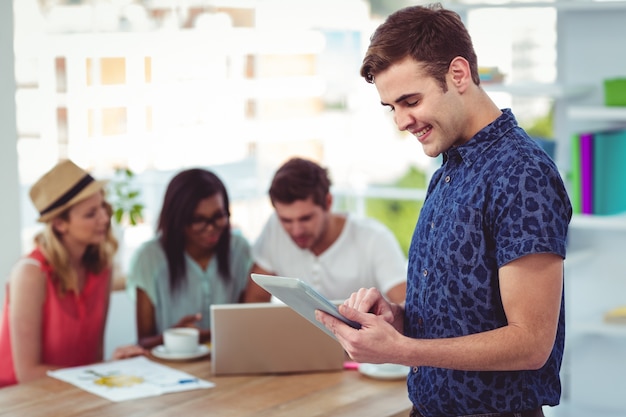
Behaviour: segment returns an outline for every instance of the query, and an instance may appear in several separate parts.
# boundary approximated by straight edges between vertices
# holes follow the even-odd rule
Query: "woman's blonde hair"
[[[78,275],[76,271],[70,266],[68,253],[53,226],[52,219],[45,223],[44,230],[35,236],[35,243],[40,249],[54,270],[54,275],[53,279],[58,283],[58,287],[61,293],[64,294],[69,291],[79,291]],[[112,231],[110,220],[109,225],[107,230],[105,242],[97,245],[89,245],[82,258],[82,263],[88,272],[99,273],[105,269],[113,267],[113,260],[118,247],[118,243]],[[69,219],[69,212],[72,207],[70,207],[54,218]],[[105,207],[110,218],[113,212],[111,205],[105,201]]]

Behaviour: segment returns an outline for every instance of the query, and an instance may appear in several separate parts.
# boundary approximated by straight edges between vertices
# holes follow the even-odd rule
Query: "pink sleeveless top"
[[[46,295],[42,312],[42,339],[41,362],[50,365],[63,367],[80,366],[102,361],[105,324],[108,307],[108,298],[110,270],[106,270],[97,275],[89,274],[82,292],[78,294],[72,291],[68,292],[63,296],[59,295],[57,288],[52,279],[53,270],[39,249],[35,249],[28,257],[39,262],[41,270],[46,274]],[[9,325],[10,321],[9,312],[9,289],[7,284],[5,300],[0,325],[0,387],[17,383],[13,362]]]

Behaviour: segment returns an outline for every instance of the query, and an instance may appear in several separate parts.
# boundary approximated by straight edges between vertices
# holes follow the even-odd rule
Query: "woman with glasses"
[[[145,348],[152,348],[163,343],[162,332],[170,327],[197,327],[200,331],[200,343],[210,341],[210,306],[214,304],[239,302],[245,289],[253,262],[249,244],[242,235],[231,230],[229,219],[229,199],[225,186],[215,174],[203,169],[190,169],[178,173],[170,182],[166,190],[157,228],[157,236],[140,247],[131,260],[127,281],[127,290],[136,303],[138,343]]]

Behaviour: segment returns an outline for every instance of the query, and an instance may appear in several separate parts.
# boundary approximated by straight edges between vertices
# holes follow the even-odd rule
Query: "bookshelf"
[[[578,215],[574,215],[570,224],[570,227],[580,230],[611,231],[619,231],[626,234],[626,215],[615,215],[603,216],[585,215],[582,214]]]
[[[603,323],[601,317],[596,317],[594,320],[582,321],[570,329],[572,336],[570,340],[574,339],[579,333],[585,337],[590,335],[594,335],[602,337],[611,337],[626,338],[626,326],[621,324]],[[598,322],[602,322],[599,325]]]
[[[588,94],[593,90],[593,86],[589,84],[571,85],[567,85],[556,83],[547,83],[533,82],[523,83],[519,82],[510,84],[484,84],[483,87],[486,92],[491,93],[508,93],[517,96],[525,96],[529,97],[544,96],[554,98],[566,98],[573,99],[578,97],[582,97]]]
[[[588,105],[586,106],[571,106],[568,110],[568,118],[573,119],[592,121],[609,122],[622,123],[626,125],[626,107],[610,107],[597,105],[597,106]]]
[[[567,335],[565,356],[562,370],[563,382],[562,405],[546,411],[547,416],[576,416],[580,415],[609,416],[626,415],[626,398],[620,390],[626,369],[623,353],[626,349],[626,325],[604,323],[603,317],[607,310],[626,304],[626,258],[622,252],[626,242],[626,213],[618,215],[575,215],[570,225],[565,273]],[[487,93],[507,93],[516,97],[548,97],[554,101],[554,130],[557,143],[556,162],[569,188],[571,164],[571,138],[575,133],[626,127],[626,107],[608,107],[604,105],[603,79],[626,76],[626,54],[621,53],[626,35],[626,1],[556,1],[552,2],[514,2],[461,4],[453,3],[447,6],[457,11],[466,22],[473,16],[471,12],[493,10],[495,15],[500,10],[530,10],[534,13],[553,13],[556,17],[556,78],[553,83],[521,82],[513,81],[509,84],[484,84]],[[508,33],[492,35],[507,37]],[[508,57],[507,52],[503,50],[502,57]]]
[[[561,1],[514,1],[492,2],[482,2],[452,3],[445,5],[460,13],[464,13],[471,10],[492,8],[490,9],[530,9],[553,8],[559,11],[574,11],[591,12],[614,11],[626,10],[626,2],[622,1],[590,1],[586,0],[568,1],[559,0]]]

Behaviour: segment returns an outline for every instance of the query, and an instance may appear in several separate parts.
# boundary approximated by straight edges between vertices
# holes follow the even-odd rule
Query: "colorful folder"
[[[580,146],[581,192],[581,212],[584,214],[594,214],[594,159],[593,154],[594,150],[593,146],[594,140],[593,134],[589,133],[584,133],[580,135]]]
[[[581,173],[580,164],[581,160],[580,153],[580,138],[578,134],[574,134],[571,138],[571,144],[570,148],[571,152],[571,163],[569,175],[570,185],[569,193],[573,211],[573,213],[580,214],[582,210],[581,189]]]
[[[626,130],[614,130],[594,133],[593,142],[593,213],[603,215],[616,214],[626,212]]]

